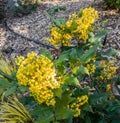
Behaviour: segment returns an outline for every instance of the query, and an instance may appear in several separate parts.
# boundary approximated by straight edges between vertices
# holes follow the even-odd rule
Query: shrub
[[[40,3],[41,0],[20,0],[12,1],[14,0],[9,0],[8,3],[7,7],[8,5],[8,10],[12,12],[15,16],[20,16],[18,15],[23,14],[24,15],[25,13],[25,15],[30,13],[37,8],[37,7]]]
[[[28,53],[27,57],[19,56],[16,59],[17,66],[16,71],[11,69],[11,74],[7,74],[1,70],[0,73],[2,75],[0,78],[0,95],[4,94],[6,98],[7,97],[16,94],[22,104],[25,106],[24,110],[25,112],[27,108],[29,113],[28,113],[31,122],[36,123],[100,123],[109,123],[120,122],[120,95],[118,86],[120,81],[120,75],[115,76],[118,66],[115,65],[116,61],[114,57],[118,51],[112,50],[103,51],[102,46],[101,39],[106,35],[106,31],[102,31],[95,34],[93,33],[94,31],[93,25],[98,16],[97,11],[92,8],[85,8],[78,13],[71,15],[69,20],[54,27],[51,27],[51,35],[49,41],[56,47],[61,49],[55,52],[60,52],[56,59],[52,54],[46,50],[42,50],[42,54],[39,55],[33,52]],[[70,35],[71,37],[68,38],[67,39],[67,35]],[[5,113],[2,110],[1,113]],[[13,118],[17,118],[17,116]],[[26,120],[29,121],[29,119]]]
[[[106,4],[107,5],[111,8],[115,8],[120,9],[120,0],[104,0],[104,1]]]

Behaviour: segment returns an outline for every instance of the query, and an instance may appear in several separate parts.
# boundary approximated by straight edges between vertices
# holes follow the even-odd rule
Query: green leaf
[[[88,42],[93,43],[95,42],[95,37],[94,39],[95,36],[93,32],[90,32],[89,35],[90,39],[89,37]]]
[[[52,17],[56,12],[62,11],[61,10],[65,11],[66,9],[66,7],[64,6],[57,6],[59,5],[55,6],[51,8],[50,8],[49,13]]]
[[[116,56],[118,52],[118,50],[114,49],[109,49],[105,54],[105,55],[110,56]]]
[[[64,51],[62,52],[58,59],[57,59],[55,63],[57,64],[58,63],[63,62],[68,59],[68,57],[72,50],[70,49],[66,51]]]
[[[71,26],[69,28],[70,32],[71,32],[77,29],[77,24],[73,19]]]
[[[111,107],[110,111],[114,111],[118,109],[120,109],[120,104],[116,105],[115,105]]]
[[[59,21],[61,25],[64,24],[66,23],[64,22],[66,22],[64,18],[60,18]]]
[[[14,78],[11,78],[13,77],[9,75],[0,70],[0,75],[1,75],[5,78],[10,81],[14,80]]]
[[[92,106],[88,105],[87,104],[83,110],[87,111],[88,112],[92,112],[93,114],[93,111]]]
[[[73,123],[73,117],[70,117],[70,118],[66,120],[66,123]]]
[[[66,75],[63,79],[64,83],[69,85],[78,86],[80,85],[78,80],[76,76],[75,78],[72,74],[70,74]]]
[[[1,88],[5,89],[11,87],[13,85],[8,81],[6,81],[8,80],[4,78],[0,78],[0,90]]]
[[[94,36],[95,35],[91,33],[91,35],[90,33],[91,38],[89,38],[88,42],[94,43],[98,44],[98,42],[102,43],[100,42],[103,37],[105,37],[105,36],[107,33],[107,31],[101,31],[101,32]]]
[[[110,95],[106,93],[102,93],[98,94],[99,93],[95,93],[92,95],[90,95],[89,100],[90,104],[94,105],[98,104],[102,104],[106,102],[109,96]]]
[[[78,59],[77,54],[75,47],[74,49],[72,49],[71,53],[69,55],[70,62],[74,62],[72,63],[76,62],[77,57]]]
[[[14,86],[10,88],[5,92],[5,96],[8,96],[15,92],[17,88],[18,87]]]
[[[56,109],[56,116],[57,120],[67,119],[71,119],[69,118],[72,117],[74,113],[74,112],[66,107],[60,107]]]
[[[85,118],[85,123],[92,123],[91,120],[92,119],[88,116],[86,117]]]
[[[89,74],[89,72],[87,68],[82,65],[78,68],[77,73],[78,74]]]
[[[34,123],[50,123],[50,121],[53,121],[54,117],[53,111],[53,107],[51,106],[43,105],[39,105],[35,107],[34,110],[31,111],[31,116],[32,114],[35,118],[35,119]]]
[[[0,89],[0,96],[3,92],[3,89]]]
[[[47,57],[51,60],[53,60],[53,56],[51,55],[49,51],[44,48],[42,48],[41,53],[42,54]]]
[[[83,49],[79,47],[77,48],[76,49],[76,50],[78,58],[82,56],[83,52]]]
[[[95,55],[95,53],[97,49],[97,45],[94,46],[87,51],[86,53],[81,56],[81,62],[86,63],[90,61]]]
[[[60,62],[57,66],[57,71],[58,75],[63,75],[66,71],[67,69],[63,62],[61,64]]]
[[[53,121],[53,116],[55,115],[51,114],[46,116],[40,117],[36,120],[35,119],[34,123],[51,123],[49,122]]]
[[[69,103],[74,99],[71,97],[70,98],[69,92],[68,94],[67,92],[63,94],[61,99],[57,99],[56,102],[56,116],[57,120],[68,119],[69,119],[73,116],[74,112],[68,108]]]
[[[52,19],[54,20],[54,24],[58,27],[62,27],[60,26],[62,25],[59,19]]]
[[[83,95],[88,95],[89,91],[89,89],[88,88],[84,88],[84,89],[77,87],[79,88],[77,88],[74,90],[73,95],[75,95],[75,97],[79,97]]]
[[[28,88],[24,86],[20,86],[19,88],[18,86],[18,89],[20,92],[24,92],[28,90]]]
[[[79,14],[78,12],[78,17],[82,17],[83,9],[80,9]]]
[[[79,68],[79,66],[76,66],[78,67],[74,67],[72,70],[72,73],[75,74],[77,74],[77,72]]]
[[[63,88],[58,88],[54,90],[53,89],[55,96],[56,96],[60,98],[61,98],[63,90],[61,89]]]

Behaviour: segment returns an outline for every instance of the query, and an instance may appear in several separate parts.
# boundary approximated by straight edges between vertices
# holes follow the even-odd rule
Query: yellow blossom
[[[80,115],[81,111],[81,106],[82,106],[87,103],[88,103],[88,96],[87,95],[83,95],[83,96],[77,98],[77,100],[69,106],[71,110],[72,109],[75,113],[74,112],[74,117],[78,117]]]
[[[106,89],[107,92],[111,90],[111,84],[107,84]]]
[[[70,46],[70,42],[72,38],[77,37],[82,40],[85,41],[87,40],[89,36],[88,37],[89,32],[91,32],[92,25],[93,25],[95,21],[98,17],[98,15],[97,10],[96,12],[94,8],[88,7],[90,8],[87,8],[83,9],[82,14],[81,18],[80,16],[79,18],[77,14],[73,14],[69,16],[69,20],[64,24],[62,24],[60,28],[56,27],[52,27],[51,30],[51,36],[47,41],[52,43],[55,46],[60,46],[58,45],[66,46]]]
[[[54,66],[50,59],[42,55],[37,55],[36,53],[32,52],[30,53],[28,53],[27,58],[24,58],[24,59],[21,57],[17,59],[18,63],[20,63],[18,67],[19,67],[17,73],[16,77],[17,75],[18,82],[19,84],[24,86],[28,86],[30,91],[31,91],[31,97],[32,95],[39,104],[44,103],[46,103],[48,105],[55,105],[55,99],[53,91],[53,89],[59,88],[60,87],[60,83],[56,80],[56,75]],[[21,58],[24,60],[22,62],[21,59]]]
[[[115,60],[110,60],[108,61],[104,62],[106,61],[101,61],[100,63],[100,67],[103,67],[103,71],[102,69],[100,77],[101,76],[103,76],[99,78],[102,80],[108,80],[112,78],[116,72],[116,71],[118,67],[114,65]]]
[[[74,19],[78,17],[78,15],[76,14],[73,14],[69,15],[69,17],[70,19]]]
[[[106,91],[110,93],[110,95],[109,99],[113,99],[114,97],[111,86],[111,84],[107,84],[106,89]]]
[[[89,72],[89,74],[91,74],[95,73],[96,67],[94,64],[87,64],[87,66],[86,66]]]
[[[66,24],[65,24],[67,28],[71,27],[72,21],[67,21]]]

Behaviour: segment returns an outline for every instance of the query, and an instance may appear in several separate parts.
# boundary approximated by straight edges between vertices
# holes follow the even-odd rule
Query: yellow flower
[[[78,17],[77,14],[73,14],[69,15],[70,20],[71,19],[74,19]]]
[[[60,83],[56,80],[56,74],[54,66],[51,60],[46,57],[42,55],[37,55],[36,53],[32,52],[30,53],[28,53],[27,58],[25,58],[23,59],[22,57],[18,57],[18,62],[19,64],[19,59],[21,62],[20,62],[19,66],[16,77],[17,75],[18,82],[19,84],[24,86],[28,86],[30,91],[31,91],[31,97],[32,95],[39,104],[44,103],[46,103],[48,105],[55,105],[55,99],[53,91],[53,89],[59,88],[60,87]],[[21,58],[24,60],[22,62],[21,59]]]
[[[114,65],[115,61],[114,59],[112,60],[106,61],[102,60],[100,63],[100,67],[102,67],[102,70],[100,76],[98,78],[101,80],[108,80],[112,78],[116,72],[116,71],[118,68],[118,67]]]
[[[83,95],[83,96],[77,98],[77,100],[69,106],[71,110],[72,109],[75,113],[74,112],[74,117],[78,117],[80,115],[81,111],[80,107],[81,109],[81,105],[82,106],[87,103],[88,103],[88,96],[87,95]]]
[[[109,100],[110,99],[112,99],[116,96],[114,96],[112,91],[111,84],[107,84],[106,88],[106,92],[109,92],[110,94]]]
[[[105,66],[105,60],[101,60],[100,63],[101,68],[102,67]]]
[[[86,66],[89,72],[89,74],[94,74],[96,69],[96,66],[93,64],[89,64],[91,63],[87,64],[87,66]]]
[[[21,62],[25,59],[24,58],[23,56],[17,56],[16,61],[15,61],[18,66],[20,66]]]
[[[111,90],[111,84],[107,84],[106,89],[107,92]]]
[[[72,21],[67,21],[66,24],[65,24],[67,28],[71,27]]]
[[[101,74],[99,77],[100,80],[104,80],[104,78]]]
[[[98,17],[98,15],[97,10],[96,12],[94,8],[93,8],[90,7],[88,8],[83,9],[82,16],[83,17],[78,17],[77,14],[73,14],[69,16],[69,20],[64,24],[62,24],[60,28],[56,27],[52,27],[51,30],[51,36],[47,41],[52,43],[55,46],[63,45],[64,46],[70,46],[70,40],[75,37],[79,37],[77,38],[84,40],[82,41],[86,41],[87,40],[89,36],[88,37],[89,32],[91,32],[92,25],[93,25],[95,21]]]

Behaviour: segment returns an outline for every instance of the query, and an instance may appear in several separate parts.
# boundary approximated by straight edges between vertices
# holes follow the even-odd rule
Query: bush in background
[[[104,0],[104,1],[109,7],[114,8],[120,9],[120,0]]]
[[[11,13],[12,13],[16,16],[18,16],[22,14],[23,15],[29,14],[30,13],[37,8],[37,7],[40,3],[41,0],[9,0],[7,4],[7,10]]]

